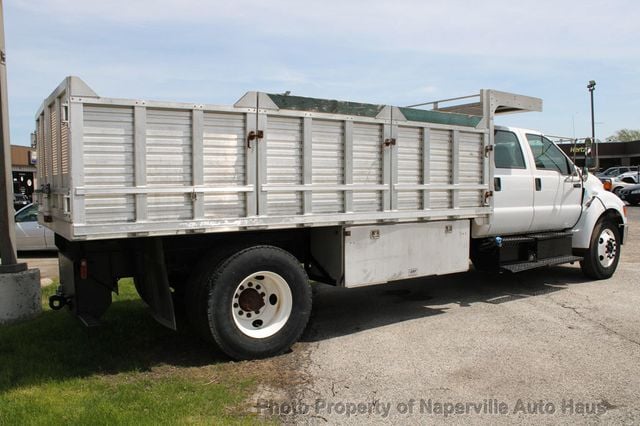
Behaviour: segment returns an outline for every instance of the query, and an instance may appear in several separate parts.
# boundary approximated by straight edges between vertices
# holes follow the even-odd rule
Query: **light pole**
[[[595,80],[590,80],[587,86],[590,93],[591,115],[592,140],[594,144],[595,150],[595,167],[596,171],[599,170],[599,161],[598,148],[598,144],[595,138],[595,130],[594,107],[594,92],[596,84]]]

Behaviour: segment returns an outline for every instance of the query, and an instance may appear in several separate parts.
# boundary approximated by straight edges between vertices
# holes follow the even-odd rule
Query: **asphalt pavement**
[[[54,251],[32,251],[28,252],[18,252],[18,263],[27,263],[28,268],[37,268],[40,270],[41,284],[44,287],[52,284],[56,279],[57,281],[59,275],[58,264],[58,253]]]
[[[260,413],[279,415],[284,422],[365,424],[376,423],[420,424],[435,422],[497,424],[516,422],[534,424],[587,422],[639,424],[640,414],[640,207],[629,207],[630,234],[623,248],[620,264],[613,278],[602,281],[592,281],[583,276],[578,265],[559,266],[510,275],[493,276],[472,272],[357,289],[344,289],[321,285],[315,287],[314,314],[303,340],[289,355],[303,381],[283,394],[265,392],[256,396]]]

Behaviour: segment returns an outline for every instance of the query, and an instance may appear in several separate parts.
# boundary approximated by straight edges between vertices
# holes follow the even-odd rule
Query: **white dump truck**
[[[627,222],[623,203],[584,170],[580,170],[541,132],[494,126],[495,115],[543,109],[540,99],[486,89],[475,95],[411,107],[397,107],[248,91],[232,106],[164,102],[100,97],[78,77],[67,77],[43,103],[36,115],[34,142],[38,152],[39,222],[53,230],[59,251],[61,286],[49,303],[56,309],[66,306],[87,326],[95,326],[109,306],[120,278],[133,277],[138,292],[160,323],[175,330],[177,305],[182,305],[192,326],[232,358],[242,359],[271,356],[285,351],[302,335],[312,308],[310,280],[351,288],[404,279],[468,271],[472,262],[476,269],[511,273],[544,266],[579,261],[585,274],[594,279],[609,278],[617,267]]]

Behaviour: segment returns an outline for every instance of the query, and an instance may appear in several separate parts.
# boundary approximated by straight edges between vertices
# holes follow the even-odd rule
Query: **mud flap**
[[[59,252],[60,297],[68,303],[70,309],[81,321],[86,327],[94,327],[100,325],[100,319],[112,303],[112,292],[114,288],[109,285],[109,280],[103,278],[109,276],[108,271],[109,264],[108,257],[104,258],[99,257],[93,259],[89,268],[95,272],[88,276],[83,276],[80,271],[80,261],[74,262],[74,260],[63,253]]]
[[[162,325],[173,330],[177,330],[173,301],[166,270],[162,238],[146,238],[139,241],[138,252],[137,271],[135,279],[136,288],[143,301],[148,305],[152,312],[154,318]]]

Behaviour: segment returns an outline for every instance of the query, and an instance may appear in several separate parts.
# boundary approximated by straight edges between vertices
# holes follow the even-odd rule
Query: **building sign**
[[[570,153],[573,154],[584,154],[586,153],[586,149],[584,145],[580,146],[575,145],[570,148]]]
[[[29,164],[32,165],[36,165],[37,163],[37,151],[29,151]]]

